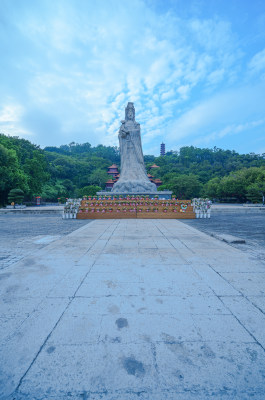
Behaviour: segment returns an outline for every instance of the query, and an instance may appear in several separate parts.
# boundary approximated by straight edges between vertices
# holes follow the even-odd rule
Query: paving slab
[[[247,254],[178,220],[95,220],[65,236],[41,239],[42,247],[7,267],[0,274],[0,318],[1,326],[0,361],[0,399],[17,400],[69,399],[120,400],[264,399],[265,393],[265,297],[264,286],[265,264]]]

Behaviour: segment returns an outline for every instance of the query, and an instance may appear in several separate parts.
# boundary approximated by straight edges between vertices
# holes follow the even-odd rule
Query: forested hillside
[[[165,156],[156,158],[155,163],[161,167],[155,171],[154,175],[162,180],[163,184],[158,190],[171,189],[181,199],[203,196],[224,201],[232,201],[243,202],[248,201],[257,202],[261,202],[265,191],[265,154],[259,155],[253,153],[241,155],[233,151],[216,148],[212,149],[202,149],[191,146],[183,147],[177,152],[168,152]]]
[[[35,196],[40,196],[47,201],[56,201],[61,198],[81,196],[86,193],[92,193],[105,188],[105,183],[108,178],[107,169],[113,163],[119,164],[119,148],[100,145],[93,147],[88,143],[80,144],[72,143],[58,147],[47,147],[43,150],[26,140],[0,134],[0,204],[6,204],[9,191],[15,188],[23,189],[25,200],[30,200]],[[159,189],[170,189],[180,198],[189,198],[201,196],[207,196],[225,201],[262,201],[262,192],[265,192],[265,155],[250,154],[240,155],[234,151],[218,149],[201,149],[191,146],[183,147],[178,151],[168,152],[164,157],[145,156],[145,160],[148,171],[157,178],[162,180],[163,184]],[[157,164],[160,168],[149,170],[153,163]]]

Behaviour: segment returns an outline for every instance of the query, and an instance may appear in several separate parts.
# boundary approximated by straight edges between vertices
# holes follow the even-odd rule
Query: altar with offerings
[[[190,200],[180,200],[173,198],[169,200],[153,199],[148,198],[148,196],[143,197],[137,196],[128,196],[125,198],[114,198],[108,197],[102,198],[90,197],[82,199],[77,215],[77,219],[133,219],[192,219],[196,217]]]

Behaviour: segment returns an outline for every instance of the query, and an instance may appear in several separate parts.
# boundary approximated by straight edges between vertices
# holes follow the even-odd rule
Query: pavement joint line
[[[222,297],[226,297],[224,296],[217,295],[217,294],[213,288],[208,285],[209,287],[213,292],[217,298],[219,298],[222,303],[231,313],[234,317],[239,323],[248,333],[256,342],[265,352],[265,348],[262,345],[255,337],[245,326],[228,306],[222,301]],[[229,296],[232,297],[241,297],[243,298],[251,304],[253,303],[241,292],[241,291],[237,289],[228,281],[217,271],[209,264],[207,264],[211,269],[225,281],[239,293],[242,295],[240,296]],[[253,304],[257,309],[259,308],[257,307]]]
[[[187,394],[203,396],[212,396],[213,392],[206,389],[187,389],[179,390],[179,386],[176,385],[175,387],[168,389],[161,389],[158,391],[151,389],[141,390],[137,391],[132,389],[106,390],[96,391],[75,391],[67,392],[67,398],[74,396],[78,396],[79,399],[88,400],[92,396],[99,395],[101,399],[103,395],[115,396],[126,395],[133,395],[138,397],[139,399],[141,395],[147,395],[151,398],[155,395],[164,396],[165,394],[170,395],[177,395]],[[238,394],[243,396],[247,395],[253,397],[253,390],[237,390],[228,388],[222,390],[222,395],[229,395],[229,400],[233,394],[233,400],[238,399]],[[65,400],[65,394],[61,395],[49,396],[49,400]],[[262,395],[265,393],[260,390],[255,390],[255,394]],[[23,396],[27,396],[28,399],[27,393],[19,392]],[[46,396],[39,400],[47,400]]]
[[[257,271],[253,270],[255,271],[251,270],[253,271],[241,271],[236,273],[241,274],[249,274],[253,273],[258,274],[265,274],[265,270],[263,271]],[[228,274],[234,274],[234,271],[222,271],[223,273]],[[264,296],[259,296],[262,297]]]
[[[200,389],[200,390],[191,389],[179,390],[179,386],[175,386],[175,388],[167,389],[161,389],[158,391],[151,389],[141,390],[137,391],[132,389],[114,390],[88,391],[75,391],[67,392],[67,398],[74,396],[84,400],[88,400],[92,396],[99,395],[101,399],[103,395],[113,396],[128,395],[133,395],[139,398],[143,395],[153,396],[156,395],[162,396],[167,395],[172,395],[179,394],[177,395],[188,394],[194,395],[207,396],[212,395],[212,391]],[[235,391],[235,389],[231,389],[223,389],[223,394],[226,395],[232,396],[243,395],[245,399],[245,394],[252,396],[253,394],[253,390],[243,391]],[[65,399],[65,395],[56,395],[48,398],[51,400],[55,399],[56,400]],[[265,394],[259,390],[255,390],[255,394]],[[26,393],[20,392],[23,397],[28,395]],[[39,400],[46,400],[47,398],[46,396]],[[233,397],[234,400],[239,397]]]
[[[75,296],[81,286],[95,263],[97,258],[100,256],[98,255],[94,261],[88,272],[85,275],[74,293],[73,297],[69,299],[68,303],[53,327],[40,347],[37,353],[33,359],[29,366],[20,379],[18,384],[13,393],[11,394],[13,395],[18,392],[19,389],[24,379],[34,364],[42,350],[48,341],[54,331],[63,317],[63,316],[75,298]],[[106,229],[104,232],[108,229],[106,227]],[[81,229],[83,228],[82,226]]]
[[[180,239],[178,239],[181,243],[183,246],[184,246],[194,254],[195,254],[195,251],[189,247]],[[170,238],[167,237],[166,239],[168,240],[170,244],[174,247],[170,241]],[[177,222],[179,222],[184,225],[185,225],[183,222],[179,221]],[[163,235],[165,237],[164,233],[160,230],[160,231]],[[186,227],[190,228],[190,227],[186,225]],[[172,237],[171,239],[173,239]]]
[[[74,297],[76,298],[87,298],[91,299],[96,298],[111,297],[115,298],[116,297],[139,297],[139,295],[126,294],[112,295],[109,294],[105,295],[94,296],[90,296],[78,295]],[[173,294],[172,295],[158,294],[153,295],[153,294],[148,295],[148,297],[179,297],[183,298],[183,295],[179,295]],[[222,295],[222,297],[244,297],[241,295]],[[187,295],[186,298],[188,298],[201,296],[203,295],[194,296],[190,295]],[[208,295],[208,297],[216,297],[216,294],[211,294],[213,295]]]
[[[228,344],[242,344],[249,345],[253,344],[259,346],[259,345],[255,339],[251,341],[246,341],[224,340],[213,340],[209,339],[205,340],[199,340],[177,340],[173,341],[167,340],[156,340],[148,344],[153,343],[158,345],[161,344],[177,344],[194,343],[203,344],[207,343]],[[56,347],[61,348],[59,347],[75,348],[82,347],[84,343],[87,347],[91,347],[96,345],[107,344],[111,343],[114,346],[118,346],[122,343],[118,342],[101,339],[97,342],[87,342],[85,341],[81,343],[64,343],[56,344]],[[133,344],[140,345],[144,343],[148,343],[144,340],[139,341],[137,340],[132,340],[130,341],[123,341],[122,344],[124,346]]]
[[[171,247],[177,251],[170,241],[168,237],[165,237],[164,231],[163,233],[157,224],[155,224],[155,225],[159,231],[160,231],[163,236],[163,238],[167,240],[168,242],[169,244],[170,242]],[[186,245],[185,246],[188,248]],[[158,223],[159,225],[159,222]]]
[[[242,292],[238,289],[230,282],[217,271],[209,264],[207,264],[211,269],[225,281],[236,291],[241,294],[239,296],[244,298],[251,303],[251,301],[246,297],[248,296],[245,296],[243,292]],[[231,297],[235,297],[236,296],[231,295]],[[217,297],[219,297],[218,294]],[[225,297],[223,296],[222,296],[220,297]]]
[[[233,312],[222,300],[222,298],[220,298],[220,300],[223,304],[231,313],[238,322],[248,333],[254,340],[263,350],[265,353],[265,348],[263,346],[255,337],[245,326],[246,325],[243,325],[239,319]]]
[[[14,335],[16,330],[22,327],[25,322],[31,317],[31,315],[38,311],[39,306],[45,301],[45,298],[43,298],[37,305],[35,309],[31,311],[31,313],[28,312],[26,317],[16,326],[12,332],[5,337],[4,336],[3,342],[7,343],[6,344],[11,340]],[[15,317],[11,318],[9,319],[14,319]]]
[[[246,297],[247,300],[256,308],[264,315],[265,315],[265,312],[258,306],[252,301]],[[265,297],[263,296],[262,296],[260,297]]]
[[[222,276],[220,272],[215,270],[214,267],[209,264],[206,264],[218,275],[227,283],[236,291],[241,294],[241,296],[245,298],[246,300],[250,302],[245,295],[230,282],[224,277]]]
[[[50,332],[40,347],[37,353],[31,362],[29,366],[20,379],[18,384],[13,393],[11,394],[13,395],[18,392],[19,388],[21,385],[23,381],[23,380],[28,373],[31,368],[35,362],[50,337],[62,318],[64,314],[70,305],[72,301],[70,299],[67,305],[62,313],[58,319]]]

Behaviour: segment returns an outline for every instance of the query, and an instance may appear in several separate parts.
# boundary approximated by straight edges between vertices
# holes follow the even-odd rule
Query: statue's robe
[[[140,130],[140,125],[134,121],[129,120],[127,121],[122,121],[122,125],[119,132],[119,139],[121,159],[121,171],[119,180],[114,185],[112,191],[115,192],[136,193],[153,192],[157,191],[156,185],[150,181],[145,170],[144,159],[142,149]]]

